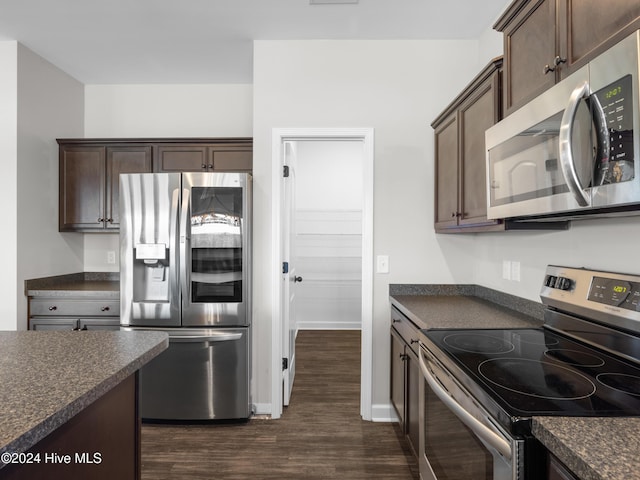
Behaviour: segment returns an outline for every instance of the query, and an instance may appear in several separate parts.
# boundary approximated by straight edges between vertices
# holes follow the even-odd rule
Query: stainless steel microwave
[[[640,112],[639,81],[640,31],[637,31],[538,97],[486,131],[488,218],[522,219],[577,218],[585,214],[640,214],[640,191],[639,116]]]

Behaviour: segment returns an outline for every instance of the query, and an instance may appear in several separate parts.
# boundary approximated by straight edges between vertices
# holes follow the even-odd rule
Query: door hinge
[[[282,267],[282,273],[285,274],[289,273],[289,263],[287,262],[283,262]]]
[[[283,371],[288,369],[288,358],[283,357],[282,360],[282,369]]]
[[[283,167],[283,177],[289,177],[290,171],[290,170],[289,166],[285,165]]]

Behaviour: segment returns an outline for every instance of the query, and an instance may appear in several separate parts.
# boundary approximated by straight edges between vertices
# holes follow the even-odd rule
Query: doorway
[[[360,412],[363,419],[371,421],[373,277],[372,261],[373,253],[373,129],[273,129],[272,171],[274,199],[273,208],[273,262],[274,279],[272,337],[272,418],[280,418],[283,404],[287,404],[295,373],[295,334],[299,328],[361,328],[361,359]],[[332,262],[340,267],[331,269],[352,289],[341,289],[346,294],[326,313],[333,316],[331,321],[324,322],[311,314],[322,301],[318,297],[320,284],[306,290],[314,294],[305,298],[304,289],[295,293],[304,282],[300,267],[311,272],[308,281],[322,281],[322,271]],[[288,266],[295,266],[290,257],[290,248],[300,236],[294,235],[297,227],[309,244],[300,246],[306,253],[323,252],[329,259],[320,260],[312,255],[297,255],[298,269],[291,274]],[[348,175],[357,171],[360,179],[359,185],[346,193],[347,209],[337,205],[338,197],[328,198],[331,191],[345,190]],[[345,177],[327,183],[327,172],[338,170],[330,165],[339,166],[341,155],[354,155],[355,151],[359,158],[354,162],[342,158]],[[305,324],[298,325],[288,320],[295,303],[307,311]],[[317,165],[309,166],[308,162],[317,162],[316,154],[333,150],[333,160],[329,160],[324,171],[320,172]],[[357,253],[358,265],[353,266],[354,256],[339,254],[326,255],[332,247],[318,244],[327,241],[336,243],[337,251]],[[296,196],[294,183],[300,182],[305,191],[304,196]],[[357,288],[361,291],[354,297],[359,304],[354,306],[353,281],[357,272]],[[325,294],[329,294],[336,282],[329,288],[325,288]],[[359,320],[353,321],[353,312],[358,314]],[[335,236],[341,232],[348,233],[339,238]],[[317,197],[325,194],[324,203]],[[294,207],[301,199],[303,204]],[[298,177],[296,170],[303,172]],[[342,221],[342,227],[335,226]]]

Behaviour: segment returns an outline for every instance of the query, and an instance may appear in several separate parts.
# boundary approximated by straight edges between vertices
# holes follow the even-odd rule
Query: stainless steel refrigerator
[[[140,411],[143,419],[181,420],[237,419],[250,417],[249,371],[250,359],[251,292],[251,175],[243,173],[158,173],[154,174],[124,174],[120,176],[120,274],[121,328],[125,330],[145,329],[166,331],[169,335],[169,348],[139,371]]]

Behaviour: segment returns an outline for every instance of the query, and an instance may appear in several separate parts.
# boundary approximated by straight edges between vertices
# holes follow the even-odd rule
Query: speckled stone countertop
[[[168,335],[162,332],[82,331],[18,331],[0,333],[0,452],[24,452],[121,382],[168,347]]]
[[[83,272],[79,273],[33,279],[25,281],[25,295],[32,297],[78,297],[99,298],[118,299],[120,295],[119,272]]]
[[[582,480],[627,480],[640,479],[640,418],[596,418],[574,417],[533,417],[533,433],[554,455]]]
[[[528,328],[542,326],[543,310],[542,304],[474,285],[390,285],[390,303],[404,314],[421,329],[442,328]]]

